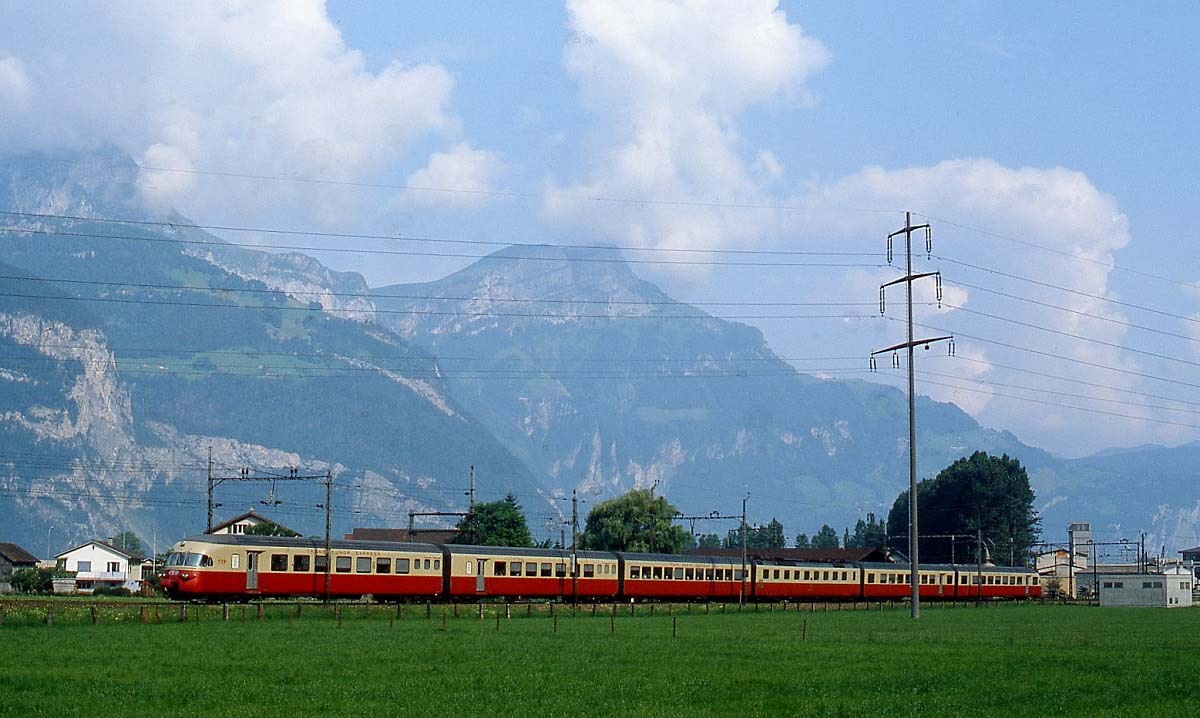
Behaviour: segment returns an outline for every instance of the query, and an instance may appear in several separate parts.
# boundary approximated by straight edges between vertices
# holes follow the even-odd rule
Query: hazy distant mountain
[[[408,510],[452,510],[459,504],[470,462],[499,489],[535,496],[540,488],[525,468],[447,394],[432,357],[374,324],[338,318],[350,304],[327,311],[306,292],[318,287],[326,292],[366,286],[300,255],[272,256],[224,245],[217,238],[187,226],[130,225],[9,215],[6,225],[30,232],[0,231],[0,385],[6,398],[0,414],[0,509],[5,537],[44,550],[46,526],[54,544],[106,535],[121,527],[172,539],[203,528],[205,464],[209,445],[221,472],[240,468],[330,470],[337,476],[334,504],[337,531],[360,525],[404,525]],[[129,159],[83,156],[78,164],[27,157],[0,164],[0,208],[31,213],[147,219],[136,210]],[[259,499],[284,500],[268,511],[307,533],[323,531],[322,491],[282,485],[225,485],[222,514],[238,513]],[[282,288],[293,288],[301,300],[268,286],[259,276]],[[199,245],[162,241],[182,238],[211,244]]]
[[[437,282],[378,288],[373,292],[381,323],[437,355],[451,391],[548,485],[567,495],[573,488],[596,499],[636,487],[655,487],[688,513],[734,512],[748,490],[753,515],[781,520],[790,533],[812,533],[826,521],[840,528],[871,510],[884,516],[899,491],[907,485],[907,405],[901,392],[871,382],[823,380],[798,373],[769,349],[757,329],[709,316],[695,307],[675,302],[654,285],[638,279],[615,251],[512,246]],[[976,448],[1050,460],[1044,452],[1024,446],[1010,435],[985,429],[954,405],[920,399],[921,471],[928,475]],[[696,528],[724,533],[729,524],[699,524]]]

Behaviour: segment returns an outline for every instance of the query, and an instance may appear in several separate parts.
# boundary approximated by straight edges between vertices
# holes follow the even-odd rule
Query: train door
[[[488,559],[480,559],[476,561],[476,592],[481,594],[485,592],[485,566]]]
[[[260,552],[251,551],[247,553],[246,582],[246,590],[251,591],[258,591],[258,567]]]

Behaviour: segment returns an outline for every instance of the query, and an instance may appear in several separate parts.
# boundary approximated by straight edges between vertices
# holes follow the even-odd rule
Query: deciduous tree
[[[1010,552],[1018,563],[1027,556],[1039,533],[1039,519],[1033,507],[1034,497],[1026,471],[1017,459],[1006,456],[996,457],[976,451],[970,457],[957,460],[931,480],[918,483],[918,509],[921,534],[964,535],[966,539],[959,539],[955,560],[978,560],[973,551],[965,556],[963,549],[980,531],[985,541],[985,554],[995,551],[1004,557],[992,556],[996,562],[1008,563]],[[888,534],[907,535],[909,522],[908,495],[906,490],[897,497],[888,518]],[[949,562],[951,558],[951,542],[947,539],[921,539],[919,559],[924,562]]]
[[[476,504],[474,514],[463,518],[457,526],[458,534],[454,543],[489,546],[530,547],[535,545],[520,505],[514,495],[510,494],[500,501]]]
[[[633,490],[619,497],[598,503],[589,511],[584,532],[580,536],[580,547],[585,549],[643,552],[677,553],[694,544],[690,534],[672,522],[679,511],[662,497],[652,498],[649,490]]]

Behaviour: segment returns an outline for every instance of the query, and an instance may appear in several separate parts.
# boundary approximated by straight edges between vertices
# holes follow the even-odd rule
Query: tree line
[[[935,477],[918,483],[918,507],[921,523],[921,559],[927,562],[990,560],[999,563],[1022,563],[1038,539],[1039,520],[1033,508],[1034,495],[1025,470],[1015,458],[977,452],[952,463]],[[675,523],[680,512],[663,497],[638,489],[592,506],[578,540],[579,549],[675,554],[695,548],[708,549],[741,549],[742,527],[731,529],[723,537],[715,532],[693,536]],[[817,549],[884,549],[907,554],[908,491],[900,492],[885,520],[870,512],[840,534],[830,524],[823,524],[813,534],[799,533],[790,546]],[[517,500],[511,494],[498,502],[478,504],[474,513],[458,523],[458,542],[513,547],[551,546],[551,542],[535,543]],[[773,517],[770,522],[746,526],[745,544],[749,550],[789,548],[783,524]],[[982,536],[983,557],[976,554],[978,536]]]

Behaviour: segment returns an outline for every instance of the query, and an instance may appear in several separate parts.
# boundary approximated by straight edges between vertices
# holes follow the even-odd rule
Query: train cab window
[[[522,562],[518,561],[515,561],[510,564],[509,571],[509,576],[517,577],[522,575]]]
[[[292,570],[296,572],[308,572],[310,568],[310,556],[306,555],[297,555],[293,557]]]
[[[540,577],[552,577],[552,563],[540,563]]]
[[[410,572],[410,559],[406,558],[400,558],[395,560],[395,572],[398,574],[406,574]]]
[[[537,576],[537,563],[525,563],[525,576]]]
[[[377,573],[391,573],[391,559],[387,558],[377,557],[375,562],[376,566],[375,571]]]
[[[328,570],[328,557],[323,554],[314,557],[314,571],[320,573],[326,573]]]
[[[368,556],[356,557],[356,573],[371,573],[372,567],[372,558]]]
[[[233,553],[230,560],[232,569],[239,569],[240,565],[240,553]]]
[[[493,564],[493,576],[505,576],[507,572],[507,562],[503,561],[494,561]]]
[[[561,578],[566,577],[567,573],[567,567],[565,563],[555,563],[555,576]]]
[[[288,565],[288,556],[285,554],[272,554],[270,562],[270,570],[278,572],[286,572]]]
[[[335,556],[335,571],[339,573],[349,573],[351,570],[351,556]]]

